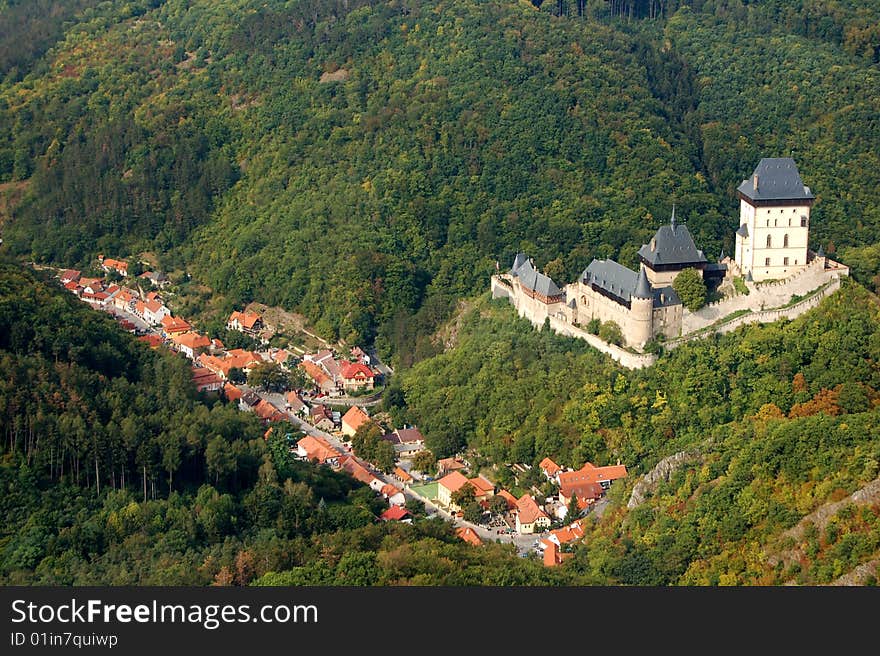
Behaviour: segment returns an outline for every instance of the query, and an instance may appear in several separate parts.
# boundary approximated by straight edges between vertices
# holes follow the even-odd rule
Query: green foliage
[[[673,282],[673,288],[676,292],[684,305],[688,310],[694,311],[698,310],[705,305],[707,292],[705,283],[699,270],[690,268],[686,268],[678,274]]]
[[[748,288],[744,280],[739,276],[735,276],[733,279],[733,283],[736,290],[739,294],[747,295],[750,293]]]
[[[610,320],[601,323],[598,333],[599,338],[608,343],[618,345],[618,346],[623,344],[623,335],[620,326],[615,322]]]
[[[273,362],[266,362],[258,364],[251,368],[247,376],[248,385],[265,391],[278,393],[287,391],[294,386],[291,374],[277,363]]]
[[[591,334],[598,335],[600,328],[602,324],[601,320],[597,318],[593,318],[587,323],[586,328],[587,332]]]

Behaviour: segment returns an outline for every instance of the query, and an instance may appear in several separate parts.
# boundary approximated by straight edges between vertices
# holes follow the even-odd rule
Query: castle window
[[[788,266],[789,264],[789,259],[788,257],[784,257],[784,263],[783,261],[784,266]]]
[[[784,248],[788,248],[789,246],[789,238],[788,234],[786,234],[784,235],[783,246]]]
[[[796,259],[795,258],[794,264],[796,265],[798,264],[798,260]]]
[[[765,266],[770,266],[770,258],[765,258]]]
[[[774,219],[774,226],[775,228],[778,224],[778,220],[776,219]]]
[[[791,224],[791,218],[789,218],[788,221],[788,225],[790,228]]]
[[[801,216],[801,227],[807,227],[807,217],[805,216]]]
[[[767,235],[766,242],[766,248],[771,248],[771,235]]]

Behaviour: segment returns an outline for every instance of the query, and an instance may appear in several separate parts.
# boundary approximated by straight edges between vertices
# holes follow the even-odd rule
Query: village
[[[246,412],[253,412],[266,426],[266,440],[283,421],[298,427],[299,432],[284,434],[294,457],[346,472],[381,496],[389,505],[377,520],[412,522],[414,509],[423,507],[428,516],[439,516],[455,523],[457,536],[476,546],[488,541],[513,542],[521,556],[538,555],[547,567],[559,565],[569,556],[568,549],[583,537],[585,516],[592,511],[599,513],[611,483],[628,475],[625,465],[597,466],[587,462],[579,469],[563,468],[548,457],[539,463],[541,485],[529,483],[527,491],[517,496],[474,471],[464,454],[436,461],[425,446],[425,438],[416,426],[392,427],[384,417],[370,415],[370,408],[380,403],[382,386],[391,370],[357,345],[343,355],[328,347],[309,352],[297,346],[270,347],[268,338],[273,332],[259,313],[245,310],[231,312],[225,328],[250,337],[257,348],[227,348],[221,340],[198,331],[187,319],[173,314],[166,301],[173,295],[170,280],[161,272],[148,270],[136,276],[129,275],[129,262],[98,256],[95,270],[105,275],[89,277],[72,268],[56,274],[63,287],[97,310],[104,311],[151,348],[166,348],[190,360],[194,385],[198,392],[219,396]],[[354,453],[353,439],[371,430],[386,445],[384,462],[368,462]],[[261,380],[279,372],[281,384],[250,385],[255,371],[262,371]],[[530,464],[508,464],[514,474],[530,474]]]

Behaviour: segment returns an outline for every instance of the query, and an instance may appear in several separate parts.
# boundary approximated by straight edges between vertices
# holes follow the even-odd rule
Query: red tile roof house
[[[461,511],[460,507],[452,501],[452,495],[463,487],[469,483],[468,479],[459,472],[455,471],[447,475],[438,481],[438,499],[440,503],[455,512]]]
[[[549,528],[551,521],[548,515],[540,508],[535,500],[530,495],[525,494],[517,501],[516,522],[516,531],[521,534],[532,534],[537,530]]]
[[[103,270],[109,272],[114,270],[123,276],[128,276],[128,262],[107,258],[99,258]]]
[[[497,496],[504,498],[507,502],[507,507],[508,511],[517,509],[517,498],[506,490],[503,489],[498,492]]]
[[[247,333],[252,335],[258,333],[263,327],[262,317],[258,314],[246,311],[241,312],[233,311],[227,322],[227,329],[234,330]]]
[[[302,400],[296,392],[292,391],[287,393],[286,398],[286,409],[288,413],[294,416],[301,416],[308,411],[308,407]]]
[[[375,375],[371,369],[366,365],[359,363],[351,363],[343,360],[340,364],[340,375],[342,386],[345,391],[370,390],[374,389],[374,381]]]
[[[482,476],[480,476],[469,479],[469,482],[475,491],[475,499],[479,501],[490,498],[495,495],[495,490],[494,485]]]
[[[305,360],[299,365],[312,380],[317,388],[322,392],[329,394],[337,391],[336,385],[330,377],[317,365],[310,361]]]
[[[539,467],[547,479],[558,483],[558,479],[557,476],[559,472],[563,471],[562,468],[549,458],[546,457],[540,462]]]
[[[158,300],[149,300],[144,304],[143,315],[143,319],[149,324],[153,326],[159,325],[164,317],[169,316],[171,313],[167,307]]]
[[[446,458],[438,461],[437,465],[438,467],[438,475],[443,476],[453,471],[466,469],[466,465],[461,460],[454,458]]]
[[[398,488],[393,485],[385,483],[380,490],[381,495],[388,501],[390,505],[404,506],[406,502],[406,498],[403,492]]]
[[[134,304],[138,297],[137,293],[129,289],[123,288],[114,298],[114,305],[117,309],[129,312],[133,310]]]
[[[160,323],[162,327],[162,331],[165,336],[169,338],[173,336],[173,335],[185,333],[191,330],[192,326],[185,320],[181,318],[168,315],[161,318]]]
[[[201,367],[192,367],[193,378],[197,391],[202,392],[213,392],[220,391],[223,387],[223,380],[213,372]]]
[[[359,428],[370,421],[370,419],[366,412],[357,406],[352,406],[343,416],[341,420],[341,428],[343,433],[349,437],[353,437]]]
[[[266,423],[285,420],[287,418],[285,414],[280,411],[272,404],[264,399],[261,399],[253,408],[254,413]]]
[[[297,455],[310,461],[334,466],[338,464],[340,455],[326,440],[314,436],[308,435],[297,441]]]
[[[407,472],[400,467],[395,467],[393,474],[394,477],[406,485],[412,483],[413,477]]]
[[[238,402],[242,397],[242,392],[239,388],[229,382],[225,382],[223,389],[224,395],[228,401],[233,402]]]
[[[188,357],[193,360],[210,346],[210,339],[207,337],[194,332],[187,332],[180,334],[176,334],[171,337],[171,340],[176,346],[179,351]]]
[[[357,480],[367,485],[378,492],[385,483],[374,476],[365,465],[354,457],[350,456],[345,456],[340,458],[339,462],[342,469],[346,471],[350,474]]]
[[[566,560],[575,556],[571,553],[562,553],[557,545],[553,542],[544,540],[546,541],[542,541],[545,545],[543,556],[543,564],[547,567],[553,567],[561,565]]]
[[[411,513],[407,510],[398,505],[392,505],[379,516],[382,521],[401,521],[411,516]]]
[[[474,530],[470,527],[458,527],[456,530],[456,535],[464,541],[475,546],[482,546],[482,541]]]
[[[61,284],[66,284],[72,281],[78,281],[81,275],[81,271],[70,269],[62,271],[59,275]]]

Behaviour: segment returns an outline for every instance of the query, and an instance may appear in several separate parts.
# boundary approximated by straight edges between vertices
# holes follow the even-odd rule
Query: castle
[[[669,223],[660,227],[652,239],[638,250],[640,268],[636,272],[610,259],[594,259],[574,282],[561,289],[553,281],[534,267],[533,260],[523,253],[516,254],[510,271],[492,277],[492,297],[508,297],[520,315],[539,327],[548,321],[557,332],[588,338],[583,328],[592,321],[613,322],[620,327],[625,346],[640,351],[653,339],[672,340],[711,324],[719,314],[724,317],[725,301],[700,316],[685,309],[673,286],[674,279],[688,267],[700,272],[709,290],[740,275],[753,294],[730,305],[730,311],[755,311],[755,321],[767,309],[785,306],[792,297],[816,290],[832,279],[849,273],[847,268],[808,250],[809,214],[815,197],[803,183],[792,158],[766,158],[761,160],[751,178],[744,180],[737,190],[740,201],[740,226],[736,233],[735,258],[710,263],[702,250],[698,249],[687,227],[676,222],[674,207]],[[755,285],[760,282],[770,285],[771,281],[784,287],[765,294]],[[785,287],[785,280],[791,280],[790,289]]]

